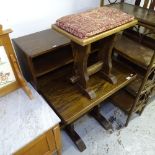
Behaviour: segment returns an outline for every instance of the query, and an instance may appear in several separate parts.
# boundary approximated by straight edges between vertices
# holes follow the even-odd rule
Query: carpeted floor
[[[62,131],[63,147],[63,155],[155,155],[155,102],[153,99],[150,104],[147,107],[141,117],[135,115],[133,116],[131,121],[129,123],[128,127],[123,127],[124,125],[125,120],[126,116],[117,108],[110,103],[107,103],[102,106],[102,113],[112,122],[113,126],[113,131],[111,132],[107,131],[99,125],[96,121],[95,119],[90,116],[86,115],[80,119],[75,123],[75,128],[76,130],[82,138],[86,145],[87,149],[81,153],[76,147],[69,137],[68,136],[65,131]]]

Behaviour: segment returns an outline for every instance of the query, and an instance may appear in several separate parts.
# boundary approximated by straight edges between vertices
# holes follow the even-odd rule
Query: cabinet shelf
[[[71,47],[70,46],[66,46],[60,49],[55,52],[54,51],[50,52],[47,53],[40,56],[38,56],[32,59],[33,63],[36,76],[37,77],[39,77],[52,71],[63,66],[64,65],[71,63],[73,60],[71,49]]]

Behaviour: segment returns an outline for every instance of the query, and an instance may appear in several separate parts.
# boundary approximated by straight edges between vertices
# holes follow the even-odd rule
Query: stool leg
[[[74,76],[70,78],[71,82],[74,83],[77,81],[77,84],[82,92],[86,95],[91,99],[95,98],[96,96],[95,92],[89,88],[88,89],[88,84],[89,76],[87,70],[87,65],[88,57],[91,49],[91,45],[81,46],[73,42],[71,43],[72,45],[74,61]]]
[[[111,72],[112,68],[112,52],[114,45],[116,37],[116,34],[114,34],[101,40],[100,41],[100,50],[98,55],[98,59],[102,61],[103,61],[103,66],[100,72],[101,72],[101,73],[106,80],[113,84],[116,84],[117,82],[117,80],[115,76],[114,75],[113,76]]]

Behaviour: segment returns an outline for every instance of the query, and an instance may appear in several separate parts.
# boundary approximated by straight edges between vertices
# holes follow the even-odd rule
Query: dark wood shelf
[[[38,88],[38,78],[42,76],[63,66],[73,62],[73,57],[70,42],[71,41],[62,35],[50,29],[48,29],[39,32],[21,37],[14,39],[13,40],[14,45],[19,62],[21,66],[22,71],[26,79],[31,82],[35,88]],[[91,53],[94,53],[98,51],[98,42],[96,42],[92,44],[91,49]]]
[[[34,68],[36,75],[37,78],[52,71],[61,67],[68,64],[73,62],[73,58],[72,53],[70,46],[64,46],[64,47],[60,49],[55,52],[54,51],[46,53],[40,56],[38,56],[32,59],[34,66]],[[98,51],[100,49],[94,48],[93,47],[91,53],[94,53]]]
[[[46,99],[50,105],[52,107],[53,107],[59,116],[63,121],[63,124],[69,124],[71,123],[86,113],[114,93],[128,84],[133,80],[135,79],[136,75],[133,71],[119,64],[114,63],[116,64],[112,65],[114,66],[113,70],[113,74],[117,77],[118,81],[117,84],[113,84],[115,85],[109,83],[98,73],[90,77],[89,87],[95,90],[97,96],[95,99],[91,100],[86,97],[83,95],[81,93],[77,88],[76,84],[72,84],[69,82],[69,78],[72,74],[72,65],[68,65],[51,73],[47,74],[43,76],[38,79],[39,83],[39,89],[42,94]],[[132,78],[130,75],[133,74]],[[126,77],[130,77],[129,79]]]
[[[40,56],[38,56],[32,59],[33,65],[34,63],[34,68],[36,76],[37,77],[39,77],[52,71],[63,66],[72,62],[73,62],[73,60],[71,48],[70,46],[66,46],[62,48],[57,50],[55,53],[55,51],[49,52],[45,54],[43,54]]]

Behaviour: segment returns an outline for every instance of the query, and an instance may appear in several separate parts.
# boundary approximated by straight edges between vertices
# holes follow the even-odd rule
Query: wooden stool
[[[82,92],[88,97],[92,99],[96,97],[95,91],[91,88],[88,87],[89,76],[92,75],[97,72],[100,71],[104,78],[113,84],[117,83],[117,80],[114,75],[113,76],[111,72],[112,66],[112,51],[114,44],[115,39],[116,37],[116,33],[133,26],[137,24],[137,20],[132,21],[115,28],[85,39],[81,39],[63,30],[56,25],[53,25],[52,28],[57,31],[61,33],[71,39],[72,48],[73,52],[74,60],[74,74],[70,79],[72,83],[78,82],[77,83],[77,84]],[[99,61],[93,65],[87,68],[87,64],[89,53],[90,55],[91,47],[91,43],[92,43],[97,41],[101,42],[100,43],[99,52],[98,57]]]
[[[71,43],[72,45],[74,60],[74,74],[70,79],[71,82],[73,83],[78,82],[78,85],[82,92],[87,95],[90,99],[92,99],[96,97],[94,90],[93,90],[88,87],[88,83],[89,77],[90,76],[100,70],[104,78],[113,84],[117,83],[117,80],[115,76],[111,74],[112,64],[112,59],[111,61],[112,55],[112,51],[114,44],[115,37],[116,35],[114,34],[104,39],[102,39],[100,40],[100,44],[98,58],[99,61],[91,66],[87,68],[88,57],[91,51],[91,44],[89,44],[85,46],[78,45],[78,44],[72,41]],[[103,64],[104,62],[104,66]],[[105,51],[107,52],[104,52]]]

